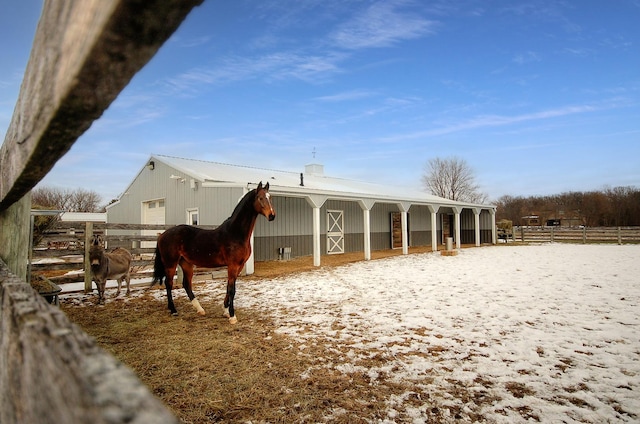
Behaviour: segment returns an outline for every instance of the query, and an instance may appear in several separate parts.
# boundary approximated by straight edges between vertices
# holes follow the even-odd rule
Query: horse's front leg
[[[224,302],[224,316],[228,317],[230,324],[237,324],[237,317],[235,316],[234,301],[235,293],[236,289],[235,285],[237,277],[242,267],[238,268],[237,266],[228,266],[228,281],[226,294]]]
[[[192,290],[192,280],[194,269],[193,265],[189,263],[182,259],[180,262],[178,270],[180,280],[180,271],[182,274],[182,284],[194,308],[200,316],[204,316],[206,313],[195,296]]]

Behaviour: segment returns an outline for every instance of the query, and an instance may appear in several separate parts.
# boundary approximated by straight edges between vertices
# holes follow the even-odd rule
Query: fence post
[[[92,291],[92,283],[90,263],[90,259],[89,254],[90,254],[91,242],[93,235],[93,222],[87,221],[85,225],[85,239],[84,266],[84,290],[86,294]]]
[[[617,231],[618,243],[620,245],[622,244],[621,233],[621,227],[617,227]]]
[[[556,228],[552,227],[551,226],[550,237],[550,241],[553,242],[554,242],[554,229]]]
[[[520,227],[521,233],[521,240],[524,244],[525,239],[524,230],[524,226],[522,226]]]
[[[587,225],[583,226],[582,231],[583,229],[583,244],[586,244],[586,226]]]

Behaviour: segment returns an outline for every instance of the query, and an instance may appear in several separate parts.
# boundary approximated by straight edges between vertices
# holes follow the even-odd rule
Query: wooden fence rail
[[[551,227],[514,227],[513,232],[514,241],[529,242],[557,242],[580,243],[615,243],[619,244],[632,243],[640,243],[640,227],[595,227],[573,228]]]
[[[90,241],[94,234],[101,235],[106,243],[106,249],[110,250],[116,247],[123,247],[130,251],[134,257],[132,268],[131,278],[146,278],[151,276],[153,264],[153,257],[157,235],[142,235],[146,231],[153,231],[160,233],[174,225],[105,223],[91,222],[66,222],[59,222],[52,228],[45,231],[42,235],[40,242],[34,248],[30,258],[29,269],[30,274],[40,274],[46,271],[48,279],[57,284],[62,284],[85,281],[85,292],[90,292],[92,288],[91,273],[85,271],[89,269],[88,263],[89,259]],[[50,271],[79,271],[75,273],[52,276]],[[143,242],[150,242],[151,247],[140,247]],[[217,226],[202,226],[200,228],[212,229]],[[202,269],[198,272],[209,272],[210,269]],[[109,233],[117,230],[117,234]]]

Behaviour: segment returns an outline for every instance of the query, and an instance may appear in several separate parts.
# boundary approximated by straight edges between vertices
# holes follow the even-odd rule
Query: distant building
[[[79,212],[63,212],[60,217],[60,221],[83,221],[88,222],[86,221],[97,222],[107,222],[107,217],[106,213],[101,213]]]
[[[542,226],[541,221],[539,216],[537,215],[527,215],[529,216],[523,216],[521,219],[524,227],[525,226]]]
[[[495,206],[457,202],[402,187],[325,176],[322,164],[307,165],[304,173],[264,169],[157,155],[153,155],[145,162],[136,176],[117,201],[107,206],[107,222],[116,223],[219,225],[230,215],[238,201],[261,181],[269,184],[277,218],[271,223],[259,216],[254,231],[254,259],[260,261],[277,259],[285,249],[293,257],[313,255],[315,264],[320,266],[321,256],[349,252],[363,252],[364,259],[370,259],[371,251],[402,247],[405,254],[409,246],[432,246],[434,251],[451,236],[458,247],[462,244],[495,243]]]

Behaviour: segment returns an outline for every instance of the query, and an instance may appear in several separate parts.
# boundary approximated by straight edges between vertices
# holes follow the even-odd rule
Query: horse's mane
[[[232,222],[238,215],[243,208],[249,203],[254,201],[256,193],[257,193],[257,189],[253,189],[246,194],[236,206],[233,211],[230,217],[227,218],[221,225],[221,226]]]

